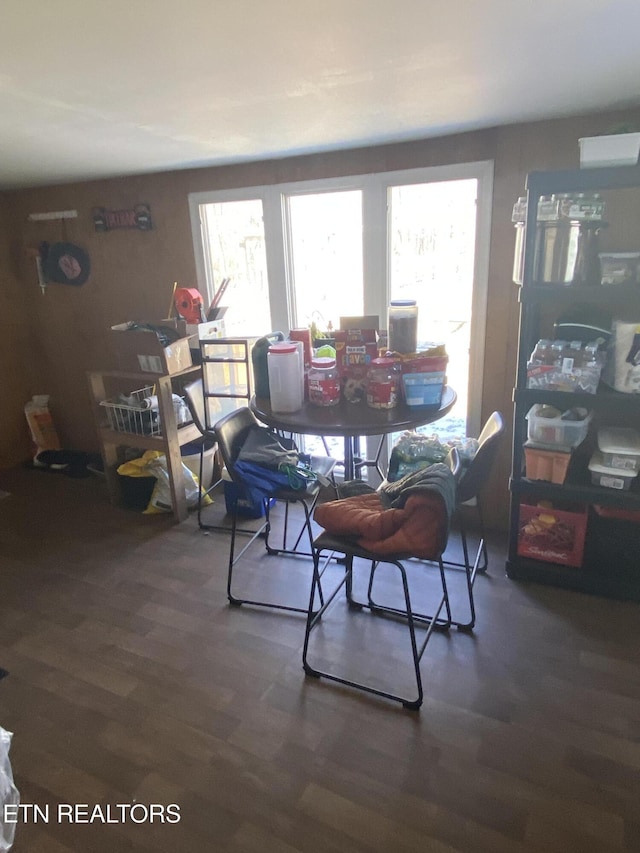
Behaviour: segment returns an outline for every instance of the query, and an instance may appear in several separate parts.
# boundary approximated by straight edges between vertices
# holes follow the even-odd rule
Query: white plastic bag
[[[163,454],[149,462],[147,470],[157,478],[147,509],[143,512],[150,514],[161,512],[170,512],[172,508],[171,487],[166,458]],[[185,486],[185,495],[187,506],[191,508],[197,506],[199,495],[199,488],[198,479],[182,461],[182,469]]]
[[[9,751],[12,733],[7,731],[0,726],[0,852],[9,851],[12,846],[15,832],[15,823],[5,821],[5,807],[18,804],[20,800],[19,793],[14,784],[12,770],[9,758]]]

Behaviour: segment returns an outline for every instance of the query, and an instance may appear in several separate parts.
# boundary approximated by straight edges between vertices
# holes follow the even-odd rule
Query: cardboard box
[[[141,372],[153,375],[171,375],[191,367],[193,363],[190,349],[191,337],[181,337],[164,347],[154,330],[140,328],[131,328],[132,323],[123,323],[111,327],[111,340],[121,370],[128,372]],[[183,321],[168,320],[152,325],[165,326],[183,334],[184,325]]]
[[[366,376],[370,362],[378,356],[376,338],[376,329],[359,329],[339,330],[335,332],[336,362],[340,378],[342,394],[343,398],[350,402],[360,402],[366,400]]]

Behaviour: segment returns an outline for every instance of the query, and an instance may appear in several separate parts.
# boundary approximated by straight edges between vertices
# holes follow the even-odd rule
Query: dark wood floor
[[[50,808],[50,823],[28,821],[17,825],[15,853],[103,853],[117,851],[233,851],[237,853],[358,853],[362,851],[640,851],[640,622],[638,605],[512,582],[504,577],[504,544],[494,543],[490,573],[477,581],[478,624],[474,634],[436,635],[423,660],[426,700],[420,713],[322,681],[305,679],[301,666],[302,616],[228,607],[225,597],[227,534],[200,532],[193,517],[182,524],[109,507],[102,482],[34,471],[0,472],[0,488],[11,493],[0,501],[0,665],[11,674],[0,681],[0,725],[14,732],[11,759],[22,802]],[[349,616],[338,601],[319,632],[320,654],[352,653],[355,666],[369,667],[362,648],[378,650],[382,677],[403,680],[402,651],[392,623],[365,615]],[[179,804],[180,823],[58,823],[57,804],[133,804]],[[309,579],[307,562],[268,558],[269,568],[296,566],[287,591],[305,603]],[[251,583],[265,581],[265,558],[260,551],[246,563]]]

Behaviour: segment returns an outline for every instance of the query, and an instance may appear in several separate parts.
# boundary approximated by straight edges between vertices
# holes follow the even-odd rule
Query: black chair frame
[[[481,502],[481,492],[486,483],[495,459],[501,438],[504,432],[504,421],[500,412],[493,412],[486,422],[479,437],[476,455],[466,470],[459,476],[456,493],[456,510],[455,517],[458,525],[463,553],[463,562],[443,559],[444,568],[462,569],[465,574],[466,589],[469,606],[469,618],[465,620],[452,620],[451,624],[461,631],[472,631],[476,622],[476,613],[474,593],[474,586],[477,574],[486,572],[488,568],[488,553]],[[469,547],[463,506],[473,500],[478,518],[479,539],[478,546],[472,562],[470,558]],[[375,601],[372,596],[373,572],[369,586],[368,604],[373,608],[391,610]],[[414,619],[429,621],[432,617],[424,614],[414,613]]]
[[[314,566],[302,658],[305,674],[317,678],[323,678],[401,703],[406,709],[417,710],[423,704],[424,692],[420,666],[420,662],[434,631],[447,631],[452,623],[451,611],[442,554],[446,548],[447,536],[442,537],[440,552],[431,560],[418,560],[410,554],[379,555],[357,546],[353,541],[324,532],[314,540]],[[416,695],[412,697],[403,696],[326,670],[320,670],[309,662],[309,649],[310,635],[344,586],[348,608],[359,611],[367,608],[374,615],[397,619],[406,624],[409,634],[413,670],[415,675]],[[432,616],[417,613],[412,606],[405,561],[416,567],[435,562],[439,568],[441,591]],[[404,609],[377,605],[372,599],[372,587],[376,569],[383,563],[395,566],[399,570],[404,600]],[[334,588],[321,604],[320,608],[315,610],[316,595],[321,591],[320,584],[327,567],[336,553],[343,554],[344,573]],[[370,562],[367,601],[358,601],[353,596],[353,575],[355,558]],[[454,477],[459,476],[460,466],[457,452],[453,451],[448,460]],[[415,628],[425,626],[427,631],[424,637],[418,644]],[[328,556],[322,561],[321,556],[325,551]]]
[[[245,604],[307,614],[307,608],[282,604],[278,602],[238,597],[233,590],[234,569],[237,563],[256,540],[261,537],[268,555],[285,555],[310,558],[313,554],[312,513],[320,494],[320,483],[309,484],[305,492],[292,489],[277,489],[263,497],[264,521],[254,530],[250,531],[250,538],[236,554],[236,536],[239,531],[237,505],[238,501],[246,492],[246,486],[235,467],[239,452],[250,429],[259,426],[257,419],[246,406],[229,414],[216,423],[214,432],[225,467],[236,488],[231,507],[231,522],[227,585],[227,596],[230,603],[236,606]],[[281,546],[275,547],[270,543],[271,521],[271,499],[284,504],[284,522]],[[289,509],[293,503],[300,504],[304,514],[304,520],[292,547],[288,545]],[[335,461],[327,457],[312,457],[312,468],[325,476],[331,476]],[[305,531],[308,538],[309,550],[299,550]],[[321,604],[323,590],[318,590]]]

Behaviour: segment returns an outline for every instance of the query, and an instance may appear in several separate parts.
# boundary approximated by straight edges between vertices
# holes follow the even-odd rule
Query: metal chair
[[[473,589],[477,573],[485,573],[488,568],[488,551],[486,543],[484,523],[481,504],[481,494],[489,479],[505,429],[503,415],[495,410],[486,421],[478,439],[478,448],[473,459],[467,468],[463,470],[457,485],[456,500],[456,516],[462,545],[464,562],[445,560],[445,565],[465,569],[470,614],[468,622],[455,622],[459,630],[472,630],[475,624],[476,616]],[[469,557],[469,550],[464,515],[460,508],[470,501],[474,501],[478,518],[479,544],[472,563]]]
[[[202,484],[203,474],[204,453],[207,440],[215,443],[216,439],[213,427],[209,425],[206,414],[203,381],[201,378],[186,385],[183,389],[184,396],[192,418],[202,437],[200,448],[199,473],[199,483]],[[205,524],[202,520],[202,505],[203,497],[215,488],[220,482],[216,481],[209,486],[207,490],[200,489],[197,507],[197,515],[199,527],[204,530],[217,529],[215,525]]]
[[[386,554],[382,556],[359,546],[351,537],[333,535],[325,530],[313,542],[314,568],[303,649],[303,667],[306,675],[330,680],[399,702],[407,709],[418,709],[423,701],[423,688],[420,670],[420,661],[435,629],[447,631],[451,623],[451,614],[442,555],[446,547],[448,538],[448,517],[446,523],[439,522],[435,531],[436,546],[428,561],[438,563],[441,589],[437,596],[433,615],[428,617],[415,612],[412,605],[405,562],[411,560],[411,570],[416,571],[425,561],[424,557],[418,561],[411,553]],[[319,667],[309,661],[310,634],[319,626],[323,616],[344,585],[348,608],[359,611],[366,609],[373,615],[401,620],[407,626],[416,690],[415,697],[406,697],[374,685],[370,679],[356,680]],[[378,607],[371,599],[371,588],[377,567],[384,563],[396,566],[400,575],[404,608]],[[344,573],[330,595],[323,600],[319,609],[315,609],[316,596],[321,591],[320,582],[334,553],[344,554]],[[353,596],[353,575],[354,557],[370,562],[369,583],[366,601],[358,601]],[[453,450],[447,459],[452,479],[460,475],[460,463],[457,451]],[[419,645],[416,635],[416,626],[426,627],[426,634]],[[436,519],[425,517],[425,524],[436,524]],[[324,551],[328,554],[321,566],[321,556]],[[371,649],[371,656],[376,659],[377,649]],[[447,512],[443,499],[443,511]]]
[[[217,422],[213,430],[226,471],[236,487],[232,501],[231,520],[231,537],[229,553],[227,591],[228,601],[234,605],[247,604],[296,612],[307,613],[307,608],[292,606],[280,603],[237,597],[232,589],[235,564],[259,536],[263,537],[266,550],[269,555],[290,555],[312,557],[313,533],[311,523],[311,515],[320,494],[321,486],[319,481],[309,483],[305,491],[288,488],[275,489],[263,496],[264,521],[252,535],[240,552],[236,555],[236,542],[238,511],[237,503],[240,497],[247,494],[247,486],[236,467],[236,462],[247,435],[259,423],[249,408],[243,407],[227,415]],[[282,547],[273,547],[269,540],[271,528],[270,512],[272,500],[285,505]],[[292,547],[287,544],[288,534],[289,510],[290,504],[300,504],[304,514],[304,521]],[[335,463],[331,457],[311,456],[311,468],[324,479],[331,476]],[[299,550],[299,546],[306,532],[310,546],[308,551]]]
[[[465,573],[465,580],[469,611],[469,618],[462,620],[452,619],[451,623],[462,631],[470,631],[475,627],[476,613],[473,588],[477,574],[486,572],[488,567],[488,554],[481,505],[480,495],[489,478],[504,431],[504,422],[501,414],[495,410],[487,420],[478,439],[478,448],[472,461],[466,468],[462,468],[457,483],[455,516],[458,524],[463,554],[463,562],[443,559],[444,566],[463,569]],[[462,506],[474,500],[478,518],[478,526],[480,538],[474,560],[470,560],[466,526]],[[383,607],[372,596],[373,577],[369,589],[369,604],[373,607]],[[430,618],[424,614],[414,613],[414,618]]]

